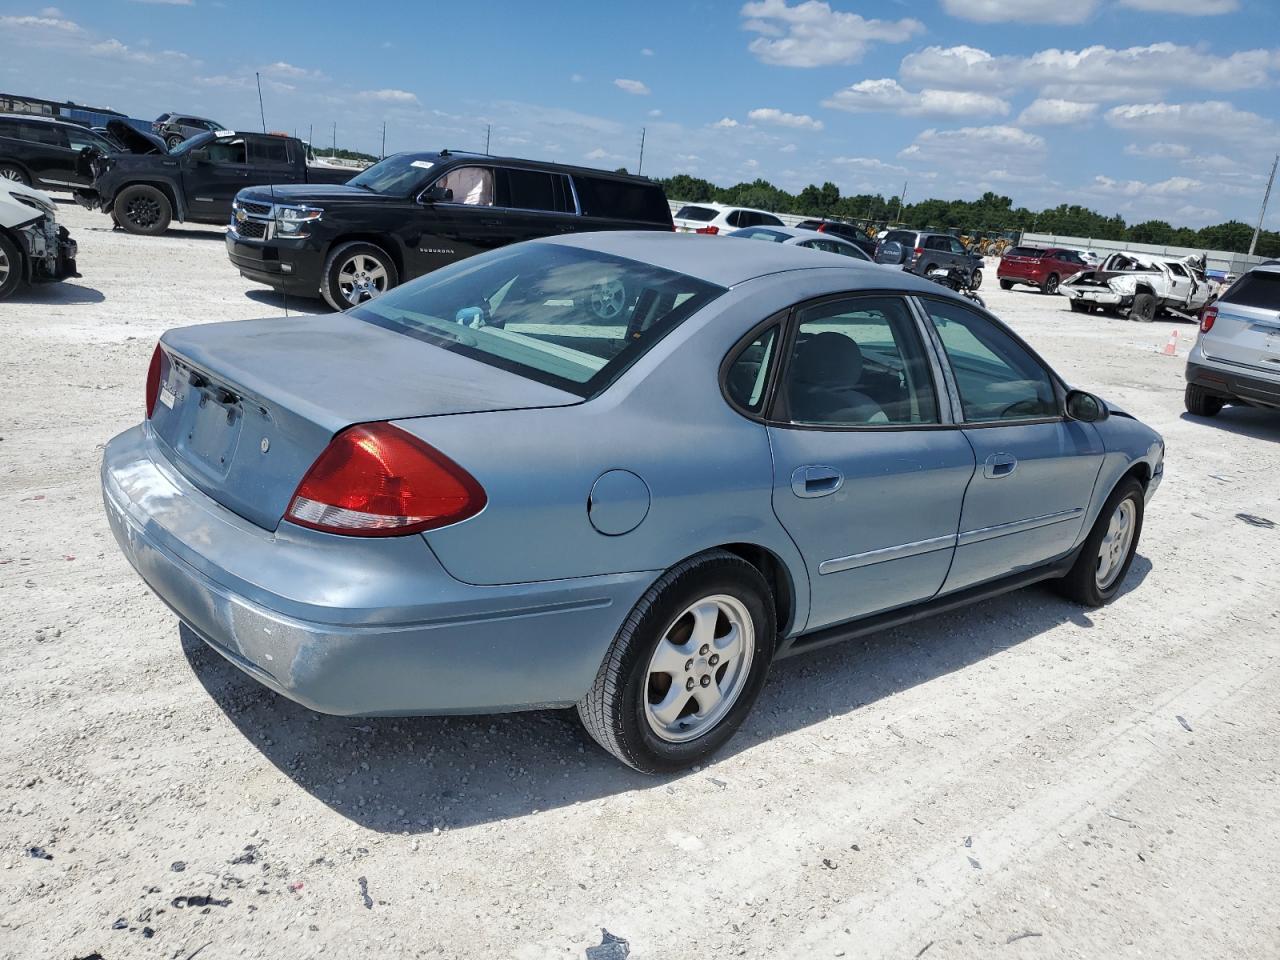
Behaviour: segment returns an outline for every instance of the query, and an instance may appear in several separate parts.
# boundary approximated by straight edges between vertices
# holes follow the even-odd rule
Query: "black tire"
[[[1056,295],[1059,290],[1060,279],[1057,274],[1050,274],[1040,288],[1042,293],[1048,295]]]
[[[1129,319],[1140,322],[1152,322],[1155,318],[1157,310],[1157,298],[1152,294],[1143,292],[1136,295],[1128,315]]]
[[[936,269],[936,264],[929,263],[921,271],[919,275],[927,279],[929,275],[932,270]]]
[[[171,151],[183,142],[184,142],[184,138],[179,135],[171,135],[166,138],[166,145],[170,151]]]
[[[4,300],[15,293],[25,281],[25,273],[23,257],[16,245],[4,234],[0,232],[0,301]]]
[[[394,259],[383,248],[370,243],[353,241],[337,244],[327,258],[322,272],[320,292],[324,300],[336,311],[341,311],[374,298],[398,285],[399,278]],[[344,283],[350,285],[361,273],[368,279],[369,289],[377,292],[364,292],[351,297],[343,288]],[[381,276],[374,270],[365,270],[358,265],[354,271],[348,272],[348,267],[361,258],[377,264],[381,271]]]
[[[1070,308],[1073,312],[1084,313],[1091,313],[1092,309],[1088,304],[1083,301],[1072,299],[1069,302]]]
[[[1142,484],[1130,475],[1118,484],[1106,501],[1090,533],[1083,543],[1079,556],[1067,575],[1052,585],[1060,595],[1088,607],[1097,607],[1109,603],[1119,592],[1128,572],[1140,540],[1144,511],[1144,490]],[[1104,587],[1099,585],[1097,576],[1104,539],[1108,533],[1112,519],[1126,499],[1133,503],[1132,536],[1118,572]]]
[[[983,272],[980,267],[972,272],[970,283],[970,289],[975,291],[981,288],[983,280]]]
[[[116,220],[126,231],[137,235],[156,236],[165,232],[172,221],[172,204],[161,190],[151,185],[141,184],[127,187],[116,197],[113,206],[113,213]]]
[[[0,163],[0,180],[5,180],[27,186],[31,186],[31,180],[25,170],[15,164],[9,163]]]
[[[766,679],[775,646],[777,629],[772,592],[759,570],[737,556],[721,550],[712,550],[684,561],[667,571],[641,598],[625,620],[599,670],[594,684],[576,707],[589,735],[613,756],[642,773],[675,772],[699,763],[730,739],[752,707]],[[695,739],[674,743],[657,735],[645,713],[650,690],[649,664],[658,646],[697,600],[717,595],[732,597],[744,607],[752,622],[754,638],[750,664],[736,699],[720,720]]]
[[[1188,384],[1184,392],[1184,403],[1186,411],[1193,415],[1203,417],[1214,417],[1220,412],[1226,402],[1222,398],[1208,393],[1201,387],[1195,384]]]
[[[1002,290],[1006,290],[1007,291],[1012,289],[1014,285],[1013,281],[1005,279],[1000,279],[999,284]]]

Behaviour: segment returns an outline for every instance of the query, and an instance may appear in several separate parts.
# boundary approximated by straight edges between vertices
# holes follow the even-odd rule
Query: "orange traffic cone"
[[[1169,339],[1161,351],[1162,355],[1172,357],[1177,357],[1177,348],[1180,335],[1178,330],[1174,329],[1171,333]]]

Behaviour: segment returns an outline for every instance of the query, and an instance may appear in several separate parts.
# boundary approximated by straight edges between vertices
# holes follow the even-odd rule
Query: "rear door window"
[[[572,212],[572,203],[567,191],[567,178],[563,175],[546,172],[511,168],[500,171],[507,183],[507,196],[503,205],[518,209],[549,212]]]
[[[765,213],[755,213],[756,223],[772,226],[782,226],[783,224],[779,218],[771,214]]]
[[[744,227],[750,225],[744,216],[745,211],[733,210],[726,216],[726,223],[731,226],[736,227]]]
[[[59,127],[46,123],[23,123],[19,122],[19,137],[27,141],[51,146],[66,147],[68,143],[65,132]]]
[[[583,215],[667,225],[671,224],[670,208],[661,186],[655,183],[579,175],[574,178]]]
[[[1240,278],[1220,299],[1224,302],[1241,306],[1275,310],[1280,311],[1280,271],[1268,270],[1253,270]]]

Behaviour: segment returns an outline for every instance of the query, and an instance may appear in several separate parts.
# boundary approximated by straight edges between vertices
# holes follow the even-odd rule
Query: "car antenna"
[[[263,134],[267,135],[267,129],[261,84],[260,73],[255,71]],[[268,184],[272,199],[272,210],[273,222],[275,218],[276,197],[274,191],[274,184]],[[288,294],[286,289],[281,290],[284,300],[285,317],[289,319]],[[249,147],[246,143],[246,152]],[[304,169],[305,167],[305,155],[304,157]]]

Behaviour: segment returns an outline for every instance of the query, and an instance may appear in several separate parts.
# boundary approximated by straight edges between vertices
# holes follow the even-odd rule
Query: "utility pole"
[[[331,159],[336,159],[336,121],[334,121],[332,125],[332,144]]]
[[[1273,166],[1265,193],[1257,226],[1253,234],[1248,253],[1254,255],[1256,247],[1265,217],[1277,171],[1277,166],[1280,166],[1280,154],[1278,154],[1273,162]]]
[[[485,155],[489,155],[490,151],[491,124],[486,124],[486,132]]]
[[[902,214],[904,207],[906,190],[907,192],[908,181],[904,181],[904,185],[903,190],[900,196],[896,222],[901,222]]]
[[[638,161],[637,175],[642,174],[644,148],[646,132],[646,128],[642,127],[640,144],[639,163]]]
[[[314,155],[314,124],[310,123],[308,129],[307,148]]]
[[[386,121],[384,120],[382,127],[382,137],[381,144],[380,159],[385,159],[385,149],[386,127]]]

